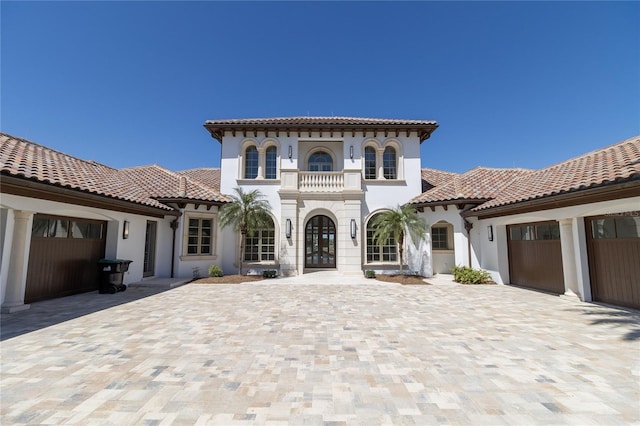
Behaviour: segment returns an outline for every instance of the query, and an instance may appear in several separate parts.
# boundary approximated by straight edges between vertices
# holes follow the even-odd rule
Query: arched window
[[[275,229],[272,219],[267,227],[257,230],[251,233],[248,233],[245,238],[244,257],[244,261],[255,262],[273,262],[275,259]]]
[[[319,151],[311,155],[309,159],[309,171],[333,171],[333,162],[332,158],[328,153],[323,151]]]
[[[245,158],[244,179],[255,179],[258,175],[258,171],[259,155],[256,146],[249,146],[245,152]]]
[[[376,228],[372,226],[373,220],[377,215],[375,215],[368,221],[366,230],[367,246],[367,263],[376,262],[397,262],[397,246],[394,234],[385,242],[381,245],[373,237]]]
[[[271,146],[266,149],[265,179],[277,179],[277,149],[275,146]]]
[[[365,179],[377,179],[376,155],[376,151],[373,147],[365,147],[364,156],[364,169]]]
[[[389,146],[385,148],[383,156],[383,171],[385,179],[397,179],[397,173],[396,150],[392,147]]]

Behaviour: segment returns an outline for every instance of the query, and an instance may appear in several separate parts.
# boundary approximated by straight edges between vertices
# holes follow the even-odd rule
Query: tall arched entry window
[[[305,228],[305,268],[336,268],[336,230],[334,222],[328,217],[323,215],[318,215],[311,218],[308,222]]]
[[[312,154],[309,158],[308,165],[309,171],[321,171],[325,172],[329,171],[333,171],[333,160],[330,154],[324,151],[320,151]]]

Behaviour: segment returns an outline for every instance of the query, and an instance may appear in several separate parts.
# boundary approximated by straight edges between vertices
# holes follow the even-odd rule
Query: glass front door
[[[336,268],[336,241],[335,224],[329,217],[320,215],[310,219],[305,228],[305,268]]]

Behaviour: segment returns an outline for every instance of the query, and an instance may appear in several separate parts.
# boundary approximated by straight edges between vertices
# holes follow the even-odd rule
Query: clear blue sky
[[[441,127],[422,146],[422,166],[462,172],[475,166],[540,168],[640,134],[640,2],[221,2],[32,2],[2,1],[1,6],[1,130],[81,158],[95,160],[117,168],[156,163],[173,170],[219,166],[219,144],[201,127],[206,119],[245,118],[310,115],[422,119],[435,119]]]

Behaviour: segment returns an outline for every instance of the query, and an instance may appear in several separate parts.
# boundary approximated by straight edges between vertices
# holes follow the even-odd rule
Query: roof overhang
[[[335,122],[323,123],[304,122],[292,123],[263,120],[249,121],[237,120],[219,121],[211,120],[205,122],[204,127],[208,130],[212,137],[221,143],[226,132],[231,132],[234,136],[240,132],[245,138],[252,133],[255,137],[258,133],[273,132],[279,135],[283,133],[288,136],[292,133],[296,134],[318,132],[328,132],[342,136],[351,133],[353,138],[357,132],[368,133],[384,132],[386,138],[390,134],[394,135],[407,134],[416,132],[421,143],[430,137],[433,132],[437,129],[438,125],[435,121],[409,121],[405,123],[401,121],[396,122],[380,123],[374,122],[344,123]]]
[[[469,205],[477,206],[489,200],[490,199],[455,199],[453,200],[447,200],[427,202],[418,202],[410,203],[417,209],[423,209],[427,206],[433,210],[438,206],[442,206],[446,208],[447,206],[454,205],[460,210],[464,208]]]
[[[479,219],[487,219],[491,218],[553,209],[613,200],[640,196],[640,180],[636,179],[622,183],[614,183],[601,186],[594,188],[582,189],[564,193],[551,195],[535,199],[518,202],[506,205],[493,207],[484,209],[480,206],[479,210],[471,210],[464,213],[463,216],[468,217],[476,217]]]
[[[108,210],[161,218],[165,216],[180,216],[180,212],[168,208],[166,210],[133,202],[102,195],[89,193],[70,188],[67,188],[52,184],[44,183],[24,178],[2,174],[2,184],[0,188],[0,192],[20,196],[96,208]]]

